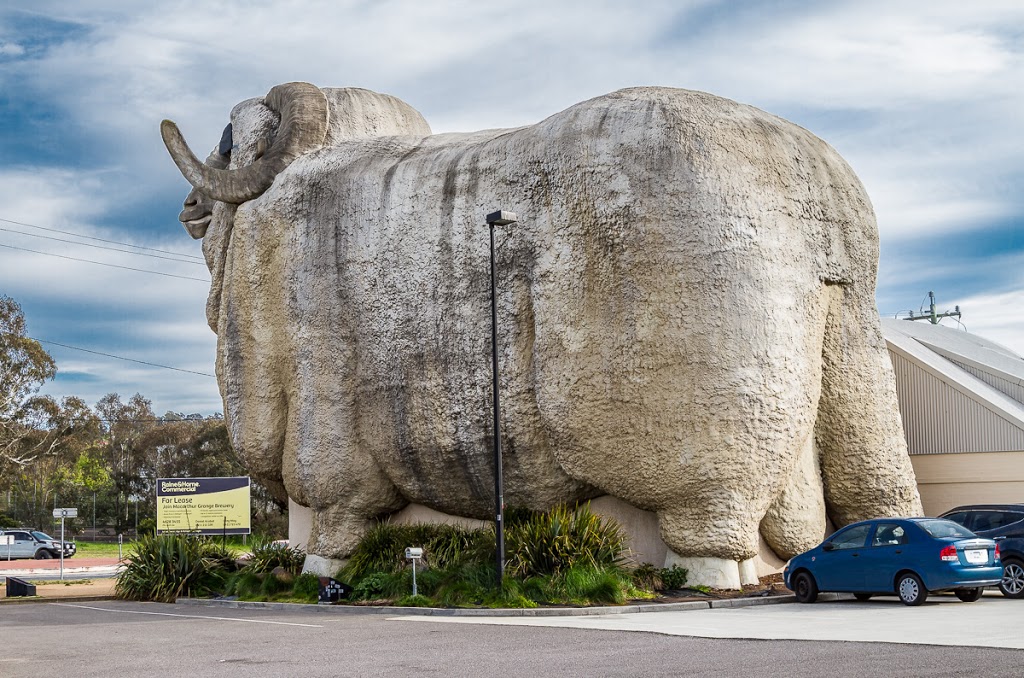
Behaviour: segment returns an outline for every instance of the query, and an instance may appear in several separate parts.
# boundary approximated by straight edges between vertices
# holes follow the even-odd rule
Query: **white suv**
[[[27,558],[44,559],[59,558],[61,551],[61,542],[40,531],[23,528],[11,528],[0,531],[0,536],[13,536],[13,541],[9,544],[1,543],[8,540],[0,540],[0,560],[19,558]],[[76,551],[76,545],[72,542],[64,542],[64,558],[71,557]]]

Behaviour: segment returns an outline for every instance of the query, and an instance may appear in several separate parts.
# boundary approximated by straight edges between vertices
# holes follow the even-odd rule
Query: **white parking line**
[[[276,621],[218,617],[197,615],[190,615],[156,612],[114,609],[62,603],[49,603],[51,605],[117,613],[137,614],[186,618],[227,621],[262,624],[281,625],[314,628],[323,628],[322,625],[295,623]]]

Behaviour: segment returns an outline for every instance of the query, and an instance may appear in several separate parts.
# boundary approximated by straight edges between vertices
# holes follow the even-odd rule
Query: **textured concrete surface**
[[[407,621],[425,621],[539,626],[601,630],[623,630],[710,638],[841,641],[1024,649],[1024,635],[1020,631],[1021,607],[1018,601],[1006,599],[997,593],[987,593],[979,602],[963,603],[951,596],[936,597],[920,607],[907,607],[894,598],[878,598],[864,603],[848,600],[803,605],[799,604],[737,607],[648,614],[633,614],[598,616],[526,618],[403,617]]]
[[[663,88],[633,88],[589,100],[523,129],[433,135],[415,110],[389,96],[295,85],[312,117],[273,90],[266,100],[246,100],[232,111],[233,147],[227,172],[245,179],[268,158],[295,157],[255,199],[239,200],[234,177],[210,173],[170,142],[179,167],[212,202],[203,246],[213,278],[207,316],[218,335],[217,371],[233,443],[254,474],[278,493],[312,509],[309,552],[327,558],[344,557],[372,522],[413,502],[447,514],[486,520],[492,507],[487,233],[482,216],[496,208],[516,211],[520,223],[497,234],[505,503],[535,509],[607,494],[657,515],[660,536],[679,562],[699,562],[715,583],[748,577],[762,537],[783,558],[819,542],[828,518],[838,525],[880,515],[921,513],[896,406],[894,380],[873,304],[879,241],[870,202],[853,172],[831,147],[805,130],[757,109],[704,93]]]

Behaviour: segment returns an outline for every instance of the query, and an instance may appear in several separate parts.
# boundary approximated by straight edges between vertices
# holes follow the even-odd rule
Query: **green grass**
[[[80,541],[76,543],[77,551],[74,557],[89,558],[101,558],[112,557],[116,558],[118,555],[118,544],[114,543],[86,542]],[[122,553],[126,555],[131,549],[135,542],[124,542],[122,545]]]
[[[118,543],[109,543],[76,541],[77,553],[71,558],[118,558]],[[227,550],[237,555],[249,552],[249,546],[243,546],[238,543],[232,543],[229,539],[226,545]],[[135,541],[126,541],[121,546],[122,554],[125,558],[135,545]],[[220,540],[210,539],[219,544]]]
[[[93,583],[91,579],[79,579],[71,580],[65,579],[67,580],[29,580],[30,584],[37,586],[55,585],[59,584],[67,586],[74,585],[89,584]]]

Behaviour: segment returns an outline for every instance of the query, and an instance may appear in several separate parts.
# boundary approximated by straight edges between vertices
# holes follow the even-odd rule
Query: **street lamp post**
[[[490,234],[490,271],[492,335],[491,339],[492,355],[493,429],[493,447],[495,471],[495,516],[497,584],[500,590],[503,580],[505,556],[503,509],[504,509],[503,492],[502,459],[500,440],[500,432],[499,413],[500,409],[497,337],[496,277],[494,249],[494,227],[512,224],[518,222],[515,213],[504,211],[497,211],[487,215],[486,220]]]

